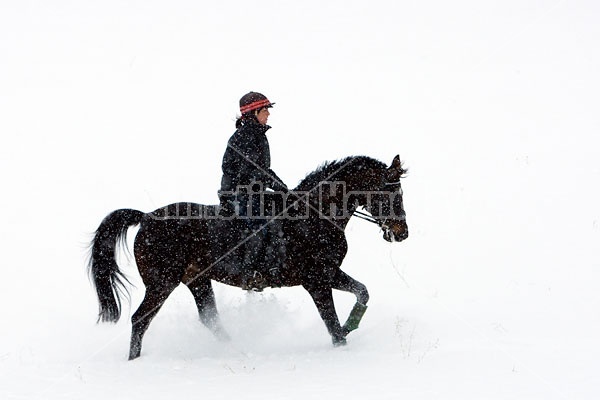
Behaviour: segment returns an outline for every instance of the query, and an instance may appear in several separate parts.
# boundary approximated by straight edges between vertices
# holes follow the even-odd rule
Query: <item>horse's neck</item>
[[[319,197],[316,201],[313,200],[309,206],[310,219],[311,217],[327,225],[332,225],[338,228],[339,230],[344,231],[351,218],[356,210],[357,206],[354,204],[347,203],[348,199],[343,199],[335,198],[334,201],[329,200],[326,204],[322,204],[323,199]],[[341,215],[336,213],[339,208],[339,204],[343,207]],[[333,209],[331,207],[334,203],[335,205]]]
[[[346,227],[357,208],[366,204],[366,197],[365,193],[377,190],[372,186],[373,178],[372,171],[366,171],[362,174],[353,175],[346,180],[342,180],[346,183],[344,192],[345,199],[343,199],[345,218],[336,219],[338,226],[344,231]]]
[[[345,231],[346,227],[349,222],[352,215],[353,214],[349,214],[349,216],[342,219],[338,219],[334,220],[335,225],[338,226],[339,229],[343,231]]]
[[[347,170],[342,169],[340,173],[333,174],[315,186],[315,188],[320,187],[318,190],[323,190],[327,199],[327,204],[320,204],[324,200],[321,193],[312,192],[311,199],[310,213],[317,211],[319,215],[313,218],[319,218],[327,221],[328,224],[333,224],[340,229],[344,230],[357,207],[363,205],[367,202],[363,193],[375,191],[375,182],[379,171],[366,167],[359,169],[354,168]],[[329,213],[329,204],[343,204],[344,209],[342,216],[334,216]],[[343,184],[343,189],[341,194],[344,198],[340,199],[337,184]],[[327,193],[337,193],[331,198],[327,197]],[[322,212],[324,211],[323,207],[327,207],[323,216]],[[320,188],[324,184],[329,186]]]

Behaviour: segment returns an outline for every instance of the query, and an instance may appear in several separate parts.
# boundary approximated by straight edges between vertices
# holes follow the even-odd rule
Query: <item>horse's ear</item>
[[[385,178],[387,182],[394,182],[398,181],[401,177],[403,172],[399,155],[396,155],[392,162],[391,166],[387,169],[386,174],[386,178]]]

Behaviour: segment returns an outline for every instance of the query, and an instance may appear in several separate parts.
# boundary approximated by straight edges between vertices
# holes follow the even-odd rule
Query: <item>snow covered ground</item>
[[[0,399],[40,399],[279,398],[529,399],[598,399],[597,375],[600,368],[600,270],[600,99],[599,6],[593,1],[305,1],[111,2],[2,2],[0,6],[0,111],[2,195],[0,306]],[[149,328],[140,359],[127,362],[131,315],[144,293],[133,262],[120,263],[136,285],[123,319],[117,325],[96,325],[97,303],[85,270],[86,246],[104,215],[122,206],[148,211],[175,201],[217,202],[222,151],[233,129],[238,97],[250,90],[262,91],[277,103],[270,118],[273,168],[291,187],[323,161],[362,153],[389,163],[398,152],[411,170],[402,187],[411,237],[398,245],[384,242],[378,229],[363,221],[352,221],[347,229],[350,251],[342,268],[368,287],[372,298],[360,328],[348,336],[348,346],[335,349],[307,293],[300,288],[269,290],[255,295],[218,284],[214,286],[223,321],[234,341],[219,344],[198,321],[192,298],[182,287],[175,291]],[[336,293],[339,315],[344,320],[354,301],[351,295]]]

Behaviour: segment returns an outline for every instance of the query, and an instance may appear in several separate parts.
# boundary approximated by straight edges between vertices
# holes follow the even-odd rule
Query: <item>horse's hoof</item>
[[[130,352],[128,360],[131,361],[136,359],[140,357],[141,353],[141,350],[133,349]]]
[[[231,342],[231,338],[227,332],[223,330],[220,330],[216,332],[215,335],[218,341],[225,343]]]
[[[332,340],[334,347],[336,347],[345,346],[347,343],[346,338],[342,337],[343,338],[335,338]]]

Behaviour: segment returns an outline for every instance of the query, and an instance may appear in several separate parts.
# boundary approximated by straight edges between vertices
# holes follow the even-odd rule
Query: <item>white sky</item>
[[[536,1],[489,2],[319,1],[288,1],[158,2],[154,1],[58,2],[3,2],[0,20],[0,102],[2,131],[9,145],[2,147],[2,162],[24,174],[77,174],[87,180],[106,179],[114,183],[117,172],[140,175],[143,183],[131,191],[148,190],[158,206],[184,197],[206,202],[218,186],[223,147],[232,130],[239,97],[249,90],[261,91],[278,103],[271,118],[274,168],[291,186],[322,161],[352,154],[367,154],[386,161],[400,152],[410,165],[416,166],[415,151],[426,152],[444,162],[457,161],[458,155],[446,158],[443,153],[467,146],[478,149],[485,161],[498,145],[525,149],[526,155],[577,138],[577,143],[586,142],[588,132],[598,127],[598,101],[593,89],[598,87],[598,7],[594,2]],[[179,178],[172,189],[179,192],[164,197],[165,185]]]

